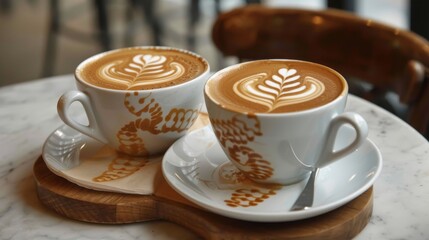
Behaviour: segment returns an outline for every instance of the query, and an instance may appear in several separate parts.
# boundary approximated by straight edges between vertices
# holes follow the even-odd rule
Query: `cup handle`
[[[100,130],[97,124],[93,109],[92,108],[89,97],[85,93],[78,91],[72,90],[74,91],[69,91],[63,94],[60,98],[57,104],[57,110],[60,117],[67,125],[73,128],[78,131],[83,133],[104,143],[107,143],[107,139],[103,135]],[[89,125],[85,125],[77,122],[69,116],[69,108],[71,104],[76,101],[80,102],[85,110],[85,113],[89,121]]]
[[[368,126],[366,122],[362,116],[356,113],[347,112],[339,115],[332,119],[328,131],[329,131],[327,139],[325,142],[325,146],[320,158],[316,164],[318,168],[323,167],[357,150],[360,145],[364,142],[367,137],[368,133]],[[356,133],[356,137],[352,143],[340,150],[336,151],[333,149],[339,128],[345,124],[350,124],[354,129]]]

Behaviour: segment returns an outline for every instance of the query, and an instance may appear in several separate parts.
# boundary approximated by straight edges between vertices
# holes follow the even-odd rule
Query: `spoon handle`
[[[290,210],[291,211],[305,210],[306,209],[312,207],[314,198],[314,188],[316,176],[320,168],[316,168],[316,169],[312,171],[309,179],[306,185],[300,195],[295,202]]]

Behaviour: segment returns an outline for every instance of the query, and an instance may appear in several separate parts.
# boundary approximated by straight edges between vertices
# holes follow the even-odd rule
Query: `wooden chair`
[[[297,59],[321,63],[338,71],[348,79],[357,79],[364,82],[359,90],[353,93],[371,101],[375,101],[387,93],[392,92],[397,94],[401,103],[407,106],[404,119],[423,135],[427,134],[429,119],[429,44],[426,40],[411,32],[387,26],[343,11],[330,9],[319,11],[282,8],[270,8],[259,5],[249,5],[219,15],[214,24],[212,31],[212,38],[217,48],[226,56],[235,56],[241,61],[256,59],[281,58]]]

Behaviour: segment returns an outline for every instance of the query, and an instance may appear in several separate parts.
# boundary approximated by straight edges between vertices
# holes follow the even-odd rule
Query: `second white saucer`
[[[260,185],[247,180],[229,161],[218,143],[210,127],[205,127],[183,137],[173,144],[164,156],[162,164],[163,173],[167,181],[176,191],[189,200],[208,210],[221,215],[242,220],[262,222],[271,222],[290,221],[308,218],[322,214],[337,208],[354,199],[371,187],[381,171],[382,165],[382,157],[374,143],[368,140],[354,153],[320,170],[316,182],[314,204],[312,208],[301,211],[290,211],[291,206],[304,188],[307,179],[296,184],[285,186]],[[337,142],[341,143],[349,141],[353,138],[353,131],[349,128],[342,128],[338,134]]]

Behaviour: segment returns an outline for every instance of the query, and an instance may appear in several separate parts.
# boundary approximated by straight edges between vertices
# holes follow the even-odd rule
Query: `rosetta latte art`
[[[315,78],[309,76],[303,77],[297,73],[296,69],[282,68],[278,70],[278,76],[276,73],[270,77],[265,73],[256,74],[242,79],[236,82],[233,87],[235,93],[239,96],[249,101],[266,106],[270,112],[281,106],[300,103],[308,101],[318,97],[325,91],[325,87],[323,83]]]
[[[111,81],[111,83],[123,85],[127,86],[126,89],[135,89],[138,87],[168,82],[176,79],[185,74],[185,68],[182,64],[175,62],[169,62],[166,56],[143,54],[139,54],[134,56],[131,60],[119,60],[105,65],[99,70],[99,74],[107,81]]]

